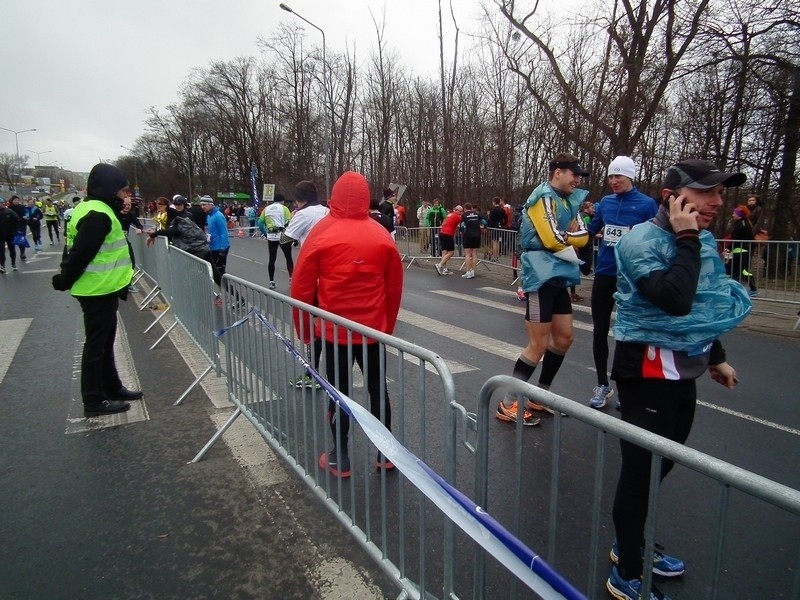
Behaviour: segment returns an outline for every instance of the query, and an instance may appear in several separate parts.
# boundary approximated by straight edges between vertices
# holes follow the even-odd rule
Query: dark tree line
[[[742,202],[746,194],[757,193],[764,198],[770,229],[778,240],[796,232],[800,223],[797,157],[800,146],[800,11],[794,4],[775,0],[618,0],[574,14],[547,13],[538,1],[486,0],[479,29],[464,33],[449,7],[439,2],[439,78],[422,78],[411,73],[385,42],[386,24],[375,19],[375,50],[362,57],[355,47],[324,57],[314,38],[298,26],[282,24],[271,37],[260,40],[260,56],[213,63],[187,77],[174,104],[152,109],[134,156],[139,168],[139,182],[144,194],[195,194],[250,190],[250,165],[257,166],[259,191],[263,182],[275,183],[286,193],[298,179],[313,178],[321,190],[342,171],[353,168],[366,174],[377,196],[389,181],[407,184],[410,201],[441,197],[447,206],[467,201],[484,205],[496,194],[520,203],[545,175],[549,157],[564,150],[577,154],[592,173],[586,184],[595,198],[605,193],[605,167],[615,154],[630,154],[640,166],[639,188],[654,195],[668,165],[683,156],[699,156],[748,173],[748,184],[730,196],[731,204]],[[471,47],[462,48],[465,33]]]

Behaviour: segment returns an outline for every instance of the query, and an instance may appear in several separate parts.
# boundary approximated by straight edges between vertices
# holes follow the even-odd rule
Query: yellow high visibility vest
[[[67,225],[66,245],[69,249],[73,244],[80,221],[93,211],[105,214],[111,219],[111,229],[99,250],[79,279],[74,283],[70,291],[73,296],[100,296],[116,292],[129,285],[134,273],[127,242],[118,218],[107,204],[98,200],[85,200],[76,206]]]

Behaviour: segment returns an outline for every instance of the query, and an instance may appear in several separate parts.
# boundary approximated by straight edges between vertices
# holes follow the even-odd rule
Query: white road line
[[[423,316],[401,309],[399,319],[403,322],[455,341],[469,345],[503,358],[514,360],[519,356],[520,347],[503,342]],[[800,430],[782,425],[753,416],[716,405],[698,399],[697,403],[701,406],[784,432],[800,436]],[[486,301],[471,296],[443,290],[431,290],[432,293],[439,293],[448,297],[486,304]],[[514,308],[497,304],[497,308],[518,312]],[[584,366],[587,370],[595,372],[594,368],[590,366]]]
[[[481,305],[481,306],[504,311],[516,314],[521,317],[524,316],[524,309],[522,306],[516,307],[497,302],[488,301],[485,299],[468,294],[464,294],[447,290],[431,290],[431,293],[442,295],[449,298],[452,298]],[[573,319],[573,328],[591,332],[593,330],[593,326]],[[481,288],[487,291],[488,288]]]
[[[521,350],[521,346],[508,343],[464,329],[443,322],[402,309],[400,309],[399,320],[410,325],[421,328],[436,335],[477,348],[481,350],[512,361],[517,359]]]
[[[31,318],[25,318],[21,319],[16,319],[0,321],[0,339],[4,340],[0,347],[0,383],[2,383],[21,342],[25,335],[33,319]]]
[[[499,295],[505,297],[512,297],[516,298],[516,291],[512,290],[490,287],[480,287],[475,289],[496,295]],[[572,306],[574,312],[580,312],[588,314],[591,314],[591,307],[585,306],[575,303]],[[612,318],[615,318],[616,312],[612,313]]]
[[[800,436],[800,430],[782,425],[769,421],[744,413],[702,401],[698,399],[697,404],[705,407],[714,410],[749,421],[775,429],[781,431],[795,435]]]
[[[23,274],[45,273],[55,273],[59,272],[59,269],[47,269],[29,270],[25,270],[21,271],[18,273]]]
[[[478,370],[478,367],[468,365],[449,359],[443,359],[451,373],[454,374]],[[419,366],[419,359],[412,355],[406,353],[404,356],[404,360],[410,363],[414,366]],[[435,367],[430,363],[426,362],[425,365],[426,370],[432,373],[437,373]],[[398,356],[399,354],[399,350],[388,346],[386,349],[388,353]]]

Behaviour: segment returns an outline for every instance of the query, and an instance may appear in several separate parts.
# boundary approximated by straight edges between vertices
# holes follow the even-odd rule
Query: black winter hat
[[[117,192],[128,186],[128,178],[126,173],[120,169],[112,165],[103,163],[99,163],[93,167],[89,175],[87,185],[87,196],[91,198],[110,201],[115,199]]]
[[[295,187],[295,196],[298,200],[306,202],[316,202],[318,198],[317,193],[317,189],[313,182],[308,180],[298,182]]]

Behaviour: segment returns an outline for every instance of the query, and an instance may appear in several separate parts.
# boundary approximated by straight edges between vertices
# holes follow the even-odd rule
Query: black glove
[[[62,274],[59,273],[52,276],[52,285],[55,290],[60,291],[64,291],[68,290],[70,286],[68,286]]]

